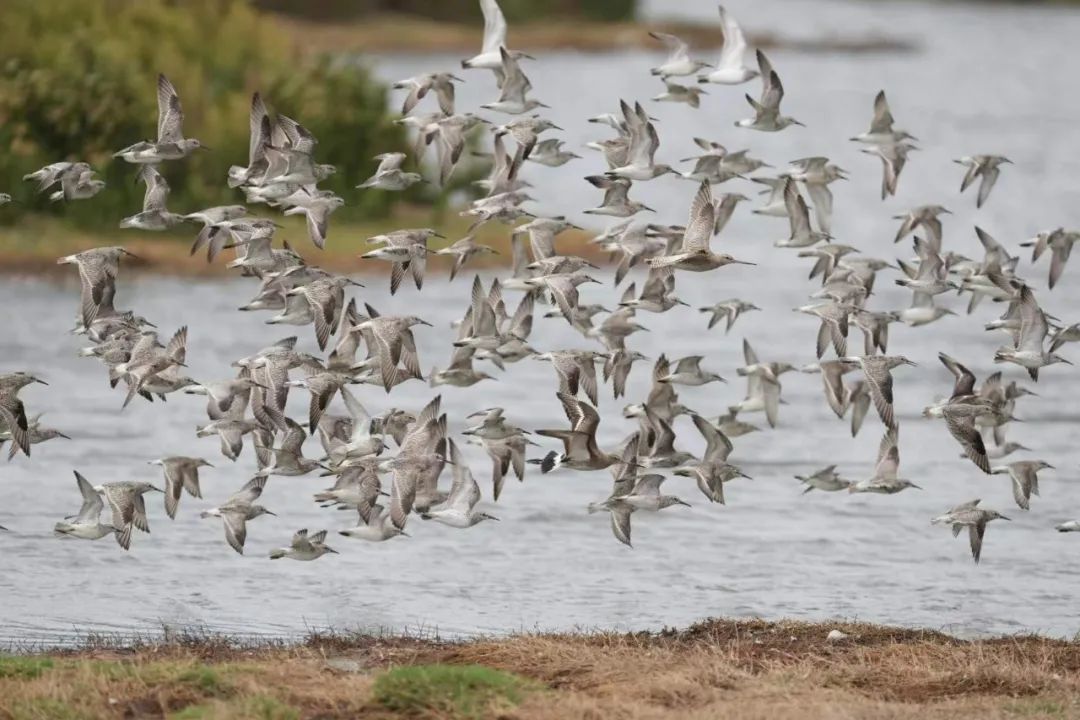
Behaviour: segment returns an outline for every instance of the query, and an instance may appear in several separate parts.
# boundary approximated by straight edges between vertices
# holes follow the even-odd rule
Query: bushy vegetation
[[[434,19],[458,22],[472,22],[480,17],[478,0],[255,0],[258,7],[316,20],[353,18],[368,14],[383,12],[415,14]],[[500,0],[500,6],[509,21],[526,21],[555,18],[578,17],[602,20],[628,20],[634,17],[637,0]]]
[[[374,699],[389,710],[407,714],[467,719],[493,716],[492,710],[500,706],[507,707],[518,704],[526,691],[532,687],[532,683],[512,674],[479,665],[462,666],[435,664],[396,668],[377,677],[372,689]]]
[[[156,135],[156,75],[165,72],[180,93],[186,118],[185,135],[199,139],[211,149],[161,167],[172,188],[170,210],[185,212],[242,199],[225,185],[229,165],[246,165],[248,149],[248,111],[252,91],[260,90],[272,108],[303,122],[318,138],[317,160],[337,164],[339,173],[321,186],[347,197],[351,211],[368,215],[385,211],[392,198],[388,193],[357,194],[352,188],[370,173],[374,154],[404,147],[403,133],[387,115],[385,89],[371,79],[365,69],[324,58],[310,61],[245,0],[3,0],[0,4],[0,25],[4,30],[4,44],[0,52],[0,191],[13,193],[23,209],[62,213],[81,225],[110,226],[141,208],[143,188],[135,183],[136,167],[110,157],[115,150]],[[89,161],[109,186],[91,201],[53,204],[20,179],[23,175],[45,164],[62,160]]]

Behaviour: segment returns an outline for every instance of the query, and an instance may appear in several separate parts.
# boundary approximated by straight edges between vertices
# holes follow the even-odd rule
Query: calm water
[[[121,393],[108,390],[101,365],[74,357],[79,341],[66,334],[77,304],[77,284],[4,278],[0,301],[7,309],[2,367],[34,369],[52,383],[25,391],[27,407],[78,439],[36,446],[34,457],[0,465],[0,523],[14,531],[0,536],[0,640],[62,642],[83,631],[153,631],[166,622],[242,634],[293,635],[312,628],[430,630],[455,635],[547,629],[679,626],[710,615],[855,619],[944,628],[964,635],[1029,631],[1074,635],[1078,558],[1072,537],[1053,533],[1053,523],[1080,515],[1075,438],[1080,411],[1059,401],[1080,394],[1080,374],[1066,366],[1046,370],[1037,398],[1025,398],[1012,434],[1054,465],[1028,514],[1013,506],[1007,478],[979,475],[940,424],[919,418],[921,407],[951,390],[951,378],[934,357],[945,349],[985,376],[999,339],[980,329],[997,311],[986,303],[972,319],[952,318],[919,330],[894,327],[890,347],[921,364],[896,372],[902,474],[927,488],[892,497],[801,494],[792,476],[835,461],[851,479],[870,476],[882,426],[872,414],[856,441],[827,409],[817,375],[786,375],[780,429],[739,438],[734,459],[756,479],[728,486],[729,506],[709,506],[688,480],[674,479],[668,484],[694,506],[634,517],[634,550],[613,540],[605,515],[587,516],[584,505],[608,493],[607,473],[531,475],[523,485],[512,481],[493,512],[503,520],[463,531],[412,521],[412,538],[373,545],[331,535],[342,554],[311,563],[268,562],[264,555],[300,527],[342,529],[353,516],[316,507],[310,496],[326,484],[316,477],[272,479],[263,498],[281,517],[263,517],[249,525],[248,555],[238,556],[224,544],[220,523],[197,517],[248,479],[255,466],[249,447],[236,465],[219,456],[216,439],[197,440],[192,429],[205,420],[203,398],[173,395],[166,405],[139,402],[120,413]],[[874,255],[894,257],[892,215],[920,202],[943,201],[958,214],[945,225],[948,249],[977,254],[972,224],[979,222],[1009,247],[1045,227],[1074,224],[1080,98],[1065,92],[1078,62],[1064,51],[1080,28],[1080,15],[1065,9],[758,1],[731,4],[747,27],[772,25],[784,35],[881,32],[920,39],[921,53],[864,56],[772,54],[789,92],[786,109],[812,127],[764,137],[731,128],[747,109],[740,89],[713,88],[703,109],[657,105],[664,161],[686,156],[696,134],[753,150],[774,164],[812,154],[827,154],[852,172],[853,181],[836,187],[835,236]],[[683,402],[711,416],[742,397],[740,338],[748,337],[764,359],[811,362],[816,322],[790,311],[813,290],[804,262],[769,246],[786,233],[785,221],[753,218],[742,207],[720,242],[764,266],[679,278],[679,294],[694,306],[737,295],[758,303],[766,312],[744,316],[731,336],[704,332],[704,318],[693,310],[641,317],[652,332],[630,343],[653,357],[702,352],[732,384],[682,390]],[[230,361],[287,334],[261,324],[266,316],[234,312],[255,290],[251,281],[195,282],[126,275],[120,298],[165,328],[191,324],[189,362],[195,378],[224,379]],[[112,544],[53,540],[51,524],[79,506],[72,468],[96,482],[160,478],[144,461],[167,454],[204,455],[219,467],[203,472],[204,501],[184,497],[178,519],[170,523],[157,496],[150,498],[151,535],[137,534],[130,554]],[[579,118],[615,108],[619,97],[644,99],[656,91],[646,71],[657,57],[636,52],[610,55],[551,54],[528,67],[533,84],[572,147],[602,134]],[[526,360],[495,381],[467,389],[441,389],[455,434],[466,412],[500,403],[520,425],[560,427],[551,366]],[[385,312],[420,311],[436,328],[417,331],[422,366],[446,365],[450,322],[464,310],[469,281],[434,276],[420,297],[408,288],[391,301],[377,278],[357,295]],[[900,198],[879,202],[879,163],[851,148],[845,138],[865,128],[873,93],[886,86],[898,121],[924,142],[901,179]],[[530,167],[539,212],[574,214],[598,195],[579,176],[602,169],[597,157],[555,168]],[[990,527],[980,567],[971,564],[965,539],[954,540],[928,518],[974,496],[1015,519]],[[1001,152],[1013,158],[987,207],[975,214],[973,196],[956,197],[960,174],[949,158],[975,152]],[[634,188],[668,222],[682,222],[692,185],[663,178]],[[409,382],[388,398],[378,388],[359,391],[370,411],[421,407],[433,392]],[[1073,321],[1080,296],[1072,267],[1054,293],[1039,293],[1047,311]],[[542,348],[587,347],[562,321],[538,320],[532,342]],[[375,68],[388,79],[454,63],[454,58],[381,58]],[[607,393],[601,400],[601,445],[610,446],[632,430]],[[458,95],[464,107],[484,102],[495,93],[487,75],[471,73]],[[873,307],[899,308],[908,298],[883,277]],[[486,496],[490,463],[479,449],[466,448]],[[648,363],[632,374],[628,400],[639,400],[648,390]],[[695,453],[703,449],[690,423],[679,420],[680,445]],[[608,285],[588,288],[588,301],[612,302]],[[294,392],[290,413],[304,416],[307,397]],[[1041,289],[1047,269],[1021,269]],[[300,328],[303,343],[314,348],[312,329]],[[1023,56],[1003,53],[1003,38]],[[646,3],[654,16],[665,2]]]

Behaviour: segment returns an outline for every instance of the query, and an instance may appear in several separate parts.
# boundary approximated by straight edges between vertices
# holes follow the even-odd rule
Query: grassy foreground
[[[236,273],[224,267],[234,256],[232,249],[223,251],[213,264],[208,264],[204,251],[192,257],[190,247],[199,229],[198,225],[186,224],[165,232],[150,232],[134,230],[83,230],[55,217],[27,215],[14,224],[0,227],[0,273],[36,274],[49,273],[71,274],[70,266],[56,266],[57,258],[94,247],[119,244],[138,256],[139,260],[124,259],[124,268],[170,275],[199,276],[222,276]],[[311,264],[342,274],[387,273],[388,264],[383,261],[358,259],[359,255],[372,249],[365,241],[371,236],[404,228],[430,227],[445,235],[446,239],[433,238],[428,247],[436,250],[464,237],[472,219],[460,217],[455,209],[433,213],[429,208],[401,206],[388,218],[359,221],[331,219],[326,250],[320,251],[309,241],[303,218],[277,216],[272,219],[283,226],[275,237],[285,240]],[[507,267],[511,265],[510,230],[508,226],[493,222],[478,228],[475,239],[494,248],[498,254],[474,256],[462,273],[470,277],[473,269],[488,267]],[[577,254],[595,261],[602,261],[605,255],[586,242],[592,235],[571,229],[558,238],[560,252]],[[449,271],[454,258],[429,257],[427,270],[433,274]]]
[[[966,642],[939,633],[866,625],[710,620],[681,631],[627,634],[522,635],[457,643],[411,638],[316,636],[296,646],[241,647],[220,639],[197,638],[123,649],[103,646],[59,653],[0,657],[0,719],[130,717],[214,718],[741,718],[1057,718],[1080,717],[1080,643],[1034,637],[1018,637]],[[844,640],[826,640],[833,628],[848,634]]]

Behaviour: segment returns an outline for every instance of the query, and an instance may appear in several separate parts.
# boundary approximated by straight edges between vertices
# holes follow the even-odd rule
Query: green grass
[[[14,704],[10,709],[10,715],[6,716],[14,720],[87,720],[91,717],[83,712],[72,707],[63,701],[46,698],[39,698]]]
[[[514,706],[521,702],[525,694],[536,687],[532,682],[515,675],[479,665],[460,666],[436,664],[396,668],[381,675],[376,679],[372,689],[374,700],[389,710],[409,714],[425,714],[466,720],[487,716],[493,706]]]
[[[0,678],[34,679],[41,676],[46,670],[53,669],[54,663],[50,658],[34,657],[0,656]]]

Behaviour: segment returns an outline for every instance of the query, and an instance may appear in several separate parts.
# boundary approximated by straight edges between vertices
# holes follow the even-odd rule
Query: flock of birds
[[[993,361],[1021,366],[1037,382],[1042,367],[1069,362],[1056,351],[1080,338],[1080,325],[1063,325],[1042,310],[1031,287],[1017,274],[1018,258],[978,227],[984,258],[971,259],[943,248],[942,206],[921,206],[901,216],[896,243],[913,235],[914,259],[893,264],[831,240],[832,184],[847,174],[825,157],[805,157],[774,177],[751,176],[769,196],[755,214],[789,219],[790,235],[775,244],[813,262],[811,276],[822,284],[799,311],[819,320],[815,364],[804,367],[762,360],[744,340],[746,397],[717,419],[707,419],[679,402],[677,388],[723,380],[703,367],[703,356],[655,360],[649,396],[622,411],[639,429],[609,452],[598,445],[600,375],[618,399],[641,353],[627,347],[639,313],[666,313],[686,304],[675,295],[676,278],[745,263],[712,247],[745,195],[714,192],[714,187],[769,166],[744,151],[730,152],[718,142],[697,139],[702,152],[684,173],[654,160],[661,141],[656,124],[640,103],[621,102],[618,112],[588,119],[615,132],[588,145],[602,154],[607,170],[585,178],[605,195],[589,214],[619,219],[591,241],[617,260],[614,281],[620,286],[635,266],[648,267],[640,293],[630,281],[613,312],[580,302],[578,286],[598,282],[593,262],[557,250],[559,234],[575,226],[562,217],[541,217],[527,210],[527,162],[556,167],[581,158],[558,140],[540,136],[560,128],[531,111],[548,107],[534,98],[521,63],[530,58],[506,45],[506,22],[495,0],[480,0],[485,19],[483,49],[462,68],[493,71],[500,95],[482,109],[510,117],[502,124],[455,108],[455,74],[435,71],[394,84],[407,92],[399,122],[417,131],[412,171],[405,171],[405,153],[384,153],[365,190],[399,191],[422,181],[423,155],[434,144],[438,182],[446,183],[463,156],[472,129],[490,125],[494,160],[482,196],[462,212],[478,226],[495,221],[512,226],[513,272],[486,285],[475,276],[446,368],[428,373],[430,385],[472,386],[505,367],[529,357],[552,363],[567,426],[529,432],[495,406],[469,415],[463,441],[481,445],[492,461],[492,500],[498,500],[510,472],[522,481],[530,463],[540,470],[611,471],[612,493],[587,507],[589,512],[608,512],[614,537],[630,546],[632,516],[688,503],[664,492],[665,472],[692,479],[709,502],[725,503],[724,485],[746,474],[729,460],[737,437],[758,429],[743,417],[762,412],[770,428],[778,424],[783,374],[797,369],[820,374],[828,407],[857,434],[873,406],[884,430],[873,477],[851,482],[831,466],[798,478],[806,491],[894,494],[918,486],[899,475],[899,425],[893,408],[893,373],[915,363],[887,351],[890,323],[923,326],[954,313],[935,304],[936,296],[952,291],[970,296],[969,313],[986,297],[1007,309],[986,327],[1006,336]],[[290,215],[304,215],[313,245],[324,247],[330,214],[345,200],[318,186],[335,168],[315,161],[318,141],[300,122],[269,110],[258,93],[251,102],[249,164],[229,169],[227,184],[244,192],[246,203],[178,215],[167,209],[169,185],[157,169],[203,148],[198,140],[185,137],[181,101],[171,82],[158,78],[158,135],[115,154],[136,166],[147,190],[142,211],[121,221],[121,227],[160,231],[188,221],[202,224],[191,252],[205,251],[210,263],[227,248],[236,254],[227,266],[258,282],[258,292],[240,311],[270,311],[269,325],[312,326],[321,357],[298,350],[293,335],[235,361],[233,377],[201,383],[186,375],[187,327],[163,336],[149,320],[116,304],[120,264],[130,253],[122,247],[99,247],[59,259],[79,271],[81,292],[76,332],[91,341],[79,354],[105,364],[110,385],[125,390],[124,405],[180,392],[206,396],[208,422],[196,430],[199,437],[217,436],[223,456],[236,462],[248,435],[258,467],[249,482],[204,516],[221,518],[228,544],[242,554],[249,522],[271,511],[258,502],[269,478],[322,472],[336,481],[313,498],[323,506],[356,510],[359,523],[339,535],[378,543],[403,535],[411,515],[463,529],[496,518],[480,508],[481,490],[449,431],[438,395],[416,413],[396,408],[372,415],[350,388],[367,383],[390,391],[403,381],[423,380],[414,333],[430,326],[422,317],[386,315],[351,296],[355,281],[311,265],[287,242],[275,246],[276,222],[250,215],[247,205],[261,203]],[[956,376],[951,395],[923,411],[944,425],[979,473],[1009,475],[1017,506],[1027,510],[1047,462],[1002,460],[1025,447],[1005,437],[1017,401],[1032,391],[998,372],[980,381],[960,361],[941,352],[940,361]],[[737,127],[771,133],[802,123],[781,113],[784,88],[776,69],[759,49],[753,66],[739,24],[720,7],[725,46],[716,65],[696,60],[679,38],[654,33],[670,54],[653,72],[666,88],[655,100],[700,105],[701,86],[761,82],[760,95],[745,97],[754,114]],[[147,481],[94,484],[75,471],[83,506],[54,527],[57,535],[92,540],[111,535],[127,550],[135,529],[149,532],[145,494],[163,491],[166,515],[175,518],[183,492],[199,498],[202,458],[166,456],[152,462],[163,469],[164,488]],[[407,276],[420,291],[429,254],[452,257],[451,280],[475,256],[494,251],[470,235],[439,250],[428,248],[437,231],[419,227],[371,237],[364,258],[390,263],[392,295]],[[884,91],[874,101],[871,128],[852,139],[883,163],[882,197],[893,195],[915,138],[895,125]],[[27,372],[0,374],[0,427],[13,455],[62,434],[28,415],[19,391],[42,380]],[[685,226],[637,222],[637,214],[650,208],[629,197],[635,183],[676,174],[696,183]],[[86,162],[58,162],[25,177],[57,202],[89,199],[105,187]],[[560,318],[598,345],[592,349],[536,349],[530,344],[536,303],[548,303],[544,318]],[[972,555],[978,563],[987,524],[1006,517],[975,499],[932,519],[969,534]],[[1032,239],[1033,261],[1050,252],[1050,289],[1058,282],[1078,234],[1058,227]],[[975,154],[957,161],[966,167],[960,190],[978,184],[977,206],[986,203],[1007,158]],[[896,269],[896,283],[912,291],[911,307],[895,311],[868,307],[877,273]],[[302,529],[269,557],[312,560],[332,552],[326,533]],[[701,308],[710,329],[723,322],[727,331],[755,305],[740,298]],[[675,448],[678,416],[687,415],[707,445],[701,458]],[[290,390],[310,394],[309,416],[300,421],[285,414]],[[563,449],[527,461],[527,452],[542,437],[559,441]],[[863,333],[862,354],[848,351],[851,325]],[[305,441],[318,434],[321,457],[306,456]],[[430,93],[436,101],[428,113],[414,112]],[[448,489],[439,481],[447,464],[453,477]],[[1080,520],[1056,528],[1080,532]],[[511,312],[507,293],[521,295]],[[694,85],[677,82],[700,73]]]

